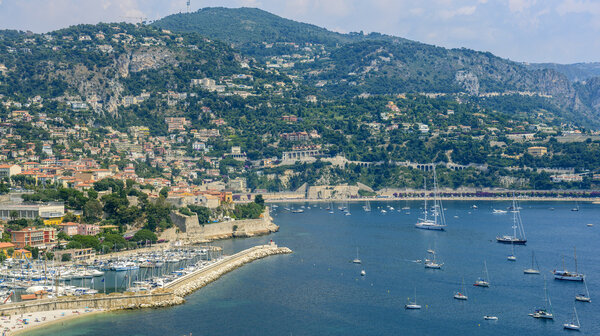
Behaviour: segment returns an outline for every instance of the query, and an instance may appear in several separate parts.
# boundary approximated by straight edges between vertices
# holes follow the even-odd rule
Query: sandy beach
[[[12,335],[21,335],[38,328],[47,326],[58,323],[64,323],[70,320],[83,316],[88,316],[106,311],[105,310],[95,309],[70,309],[68,310],[61,310],[27,313],[22,315],[6,316],[0,317],[1,328],[3,336]]]

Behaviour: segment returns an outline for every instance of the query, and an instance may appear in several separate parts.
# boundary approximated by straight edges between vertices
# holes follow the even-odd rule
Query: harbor
[[[24,291],[34,292],[36,296],[41,292],[48,293],[44,297],[28,302],[8,302],[0,306],[0,316],[22,316],[35,313],[69,309],[79,311],[92,309],[96,311],[112,311],[116,310],[164,307],[184,303],[184,296],[217,279],[224,274],[252,261],[272,255],[292,253],[290,249],[271,243],[252,247],[229,256],[223,256],[218,248],[189,248],[164,251],[164,256],[168,256],[162,266],[156,264],[164,259],[151,259],[149,255],[132,256],[127,260],[115,260],[81,270],[76,270],[70,273],[89,273],[81,279],[70,279],[84,281],[90,276],[89,283],[94,283],[93,278],[107,279],[101,275],[94,277],[92,270],[111,272],[118,274],[122,272],[130,274],[123,279],[131,279],[135,273],[139,280],[135,280],[121,291],[116,287],[110,294],[101,293],[91,287],[79,287],[71,285],[58,285],[61,276],[40,278],[35,278],[40,284],[29,287]],[[21,329],[14,325],[15,329],[4,326],[2,330],[8,334]],[[31,281],[35,281],[32,275],[41,276],[38,272],[29,272]],[[165,271],[158,271],[153,275],[154,268],[161,268],[166,264]],[[48,284],[49,280],[56,281],[55,286]],[[172,268],[168,264],[176,264]],[[13,294],[16,288],[12,287]],[[27,325],[21,322],[22,326]]]

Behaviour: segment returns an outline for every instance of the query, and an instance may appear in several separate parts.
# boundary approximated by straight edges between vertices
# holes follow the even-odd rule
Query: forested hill
[[[447,49],[401,38],[374,33],[366,35],[359,33],[342,34],[312,25],[286,19],[259,9],[247,8],[232,9],[222,8],[206,8],[193,13],[171,15],[154,23],[156,27],[181,32],[196,32],[208,37],[230,43],[244,53],[271,67],[301,79],[316,92],[333,97],[342,95],[353,96],[365,94],[434,93],[464,93],[477,96],[515,94],[551,97],[551,101],[560,109],[565,117],[591,125],[598,125],[598,108],[586,102],[597,100],[588,94],[595,91],[580,85],[575,87],[564,73],[545,67],[531,67],[495,56],[490,53],[463,49]],[[582,100],[577,87],[585,91],[586,99]]]

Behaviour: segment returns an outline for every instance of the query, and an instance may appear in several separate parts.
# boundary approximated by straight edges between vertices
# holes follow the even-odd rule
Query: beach
[[[29,331],[54,324],[61,323],[83,316],[88,316],[106,311],[101,309],[69,309],[67,310],[62,310],[48,311],[28,313],[20,315],[10,316],[4,316],[0,317],[2,331],[2,335],[21,335]]]

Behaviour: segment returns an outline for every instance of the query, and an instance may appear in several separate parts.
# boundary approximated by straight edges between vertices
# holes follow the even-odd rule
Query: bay
[[[510,335],[514,334],[541,335],[566,334],[561,325],[571,319],[574,304],[579,314],[583,334],[600,335],[600,309],[596,308],[600,282],[600,206],[580,203],[580,212],[571,211],[573,204],[553,202],[523,202],[521,213],[528,240],[527,246],[515,246],[516,263],[506,260],[512,247],[495,242],[496,235],[512,233],[512,214],[494,215],[491,210],[510,206],[510,202],[457,201],[444,203],[448,227],[445,233],[415,229],[414,224],[421,213],[422,202],[382,202],[371,202],[372,212],[364,212],[361,203],[349,203],[350,217],[335,208],[333,215],[323,209],[327,204],[308,204],[304,213],[289,213],[283,204],[273,211],[274,220],[280,227],[280,232],[267,236],[216,242],[229,254],[271,240],[294,251],[291,255],[274,256],[254,262],[232,272],[186,298],[187,303],[176,307],[107,313],[83,318],[29,333],[33,335],[357,335]],[[585,273],[593,303],[574,302],[575,294],[584,290],[581,283],[554,280],[550,271],[561,268],[563,255],[568,270],[574,270],[573,246],[577,248],[578,271]],[[554,321],[541,321],[528,316],[534,309],[544,306],[544,275],[555,316]],[[414,260],[424,260],[427,249],[434,249],[443,265],[443,270],[428,270]],[[472,287],[474,280],[483,275],[484,259],[488,265],[491,288]],[[523,270],[531,264],[531,251],[535,251],[542,275],[524,275]],[[453,300],[453,293],[459,290],[464,276],[468,301]],[[404,306],[414,295],[415,287],[421,310],[407,311]],[[485,314],[499,316],[499,321],[483,321]],[[356,247],[360,252],[361,266],[350,262],[356,257]],[[410,214],[399,208],[410,205]],[[359,276],[364,268],[367,276]]]

